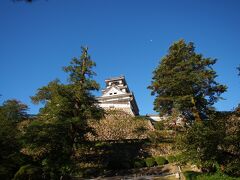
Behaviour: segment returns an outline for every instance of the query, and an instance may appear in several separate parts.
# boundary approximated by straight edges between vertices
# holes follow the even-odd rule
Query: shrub
[[[146,166],[146,164],[144,160],[140,159],[136,159],[133,164],[134,164],[134,168],[142,168]]]
[[[225,173],[229,175],[239,177],[240,175],[240,164],[239,159],[234,159],[236,160],[233,160],[225,166],[224,170],[224,174]]]
[[[156,159],[155,160],[158,165],[161,165],[168,164],[168,160],[165,159],[165,157],[159,156],[154,158]]]
[[[84,170],[83,175],[85,177],[93,177],[98,175],[99,173],[97,169],[95,168],[86,168],[88,169]]]
[[[177,162],[177,157],[173,155],[169,155],[167,158],[168,162],[171,163]]]
[[[29,164],[21,167],[20,168],[16,173],[14,177],[14,180],[27,180],[25,179],[32,180],[41,180],[42,178],[42,170],[40,168],[33,166]]]
[[[205,176],[205,174],[198,176],[197,175],[197,180],[239,180],[239,178],[235,178],[230,176],[228,176],[224,174],[220,174],[214,173],[216,174],[206,174]]]
[[[171,155],[167,156],[167,159],[169,163],[180,162],[184,164],[185,163],[184,156],[183,154],[179,154],[175,155]]]
[[[130,162],[126,160],[112,159],[114,160],[110,160],[108,164],[108,168],[112,170],[128,169],[132,168],[132,166]]]
[[[154,125],[155,129],[158,130],[164,130],[164,122],[162,121],[157,121],[159,122],[155,122]]]
[[[212,173],[203,173],[192,171],[188,171],[184,172],[185,178],[186,176],[186,180],[221,180],[219,179],[228,180],[239,180],[240,178],[238,178],[232,177],[227,175],[222,172],[220,166],[217,164],[215,164],[216,172]]]
[[[187,171],[183,173],[186,179],[187,180],[196,180],[198,175],[200,175],[200,173],[198,172],[191,171]]]
[[[150,158],[146,158],[145,160],[147,167],[152,167],[156,165],[156,162],[154,158],[152,157],[148,157]]]
[[[154,144],[158,144],[161,143],[164,138],[163,134],[159,131],[152,131],[154,132],[149,132],[148,135],[149,141]]]
[[[93,141],[101,141],[112,140],[133,139],[146,139],[147,137],[147,132],[153,131],[152,130],[152,126],[150,125],[148,120],[140,118],[133,118],[129,115],[124,112],[118,112],[115,115],[113,110],[111,112],[107,114],[105,118],[104,118],[99,121],[91,120],[88,121],[88,125],[91,129],[92,127],[93,132],[89,132],[85,135],[88,140]]]

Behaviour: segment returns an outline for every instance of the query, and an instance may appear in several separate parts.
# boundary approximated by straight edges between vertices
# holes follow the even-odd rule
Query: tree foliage
[[[240,155],[239,150],[240,146],[239,142],[240,136],[240,116],[237,109],[233,112],[229,113],[217,112],[211,116],[209,120],[202,123],[194,123],[181,137],[179,142],[180,148],[183,152],[185,159],[195,164],[196,164],[204,170],[211,171],[217,168],[218,163],[221,167],[222,172],[226,173],[232,176],[240,176]]]
[[[240,146],[239,142],[240,136],[240,109],[238,106],[234,111],[230,112],[216,112],[212,113],[209,116],[208,120],[201,123],[195,123],[187,129],[187,131],[180,135],[178,141],[181,149],[186,160],[196,164],[204,170],[210,171],[214,170],[221,171],[221,173],[225,173],[231,176],[240,176]]]
[[[218,157],[220,153],[218,148],[219,144],[221,144],[225,134],[218,129],[214,129],[210,123],[211,122],[205,122],[203,123],[196,123],[190,128],[187,131],[181,138],[181,143],[181,148],[183,151],[186,160],[191,162],[195,164],[204,169],[207,169],[212,170],[214,167],[214,165],[217,161]]]
[[[170,47],[167,55],[163,57],[158,67],[154,71],[151,85],[148,88],[152,90],[152,95],[156,95],[154,103],[154,108],[155,110],[164,114],[167,113],[171,113],[172,109],[177,109],[186,115],[192,117],[197,120],[201,120],[210,108],[211,109],[213,104],[219,100],[221,94],[226,91],[226,86],[217,83],[215,79],[217,76],[216,72],[213,70],[212,65],[216,64],[216,59],[202,57],[204,56],[196,53],[194,45],[192,42],[186,44],[184,40],[179,40],[181,41],[176,42]]]
[[[20,137],[20,133],[17,127],[19,123],[27,118],[27,112],[26,114],[27,106],[19,101],[15,100],[6,100],[0,107],[0,161],[0,179],[11,179],[18,168],[21,164],[23,160],[23,158],[21,154],[20,153],[21,146],[19,138]]]
[[[27,129],[24,140],[25,140],[25,147],[24,152],[33,158],[33,161],[42,167],[44,173],[51,179],[55,179],[68,174],[71,173],[74,167],[76,149],[78,145],[84,142],[84,134],[90,130],[86,123],[89,118],[98,119],[103,116],[103,111],[96,104],[96,100],[90,91],[98,90],[99,86],[92,78],[95,74],[95,73],[92,69],[95,65],[88,54],[88,48],[82,48],[82,54],[80,58],[73,58],[69,66],[63,68],[65,72],[69,73],[69,84],[64,84],[57,80],[52,81],[46,86],[39,89],[35,96],[31,97],[34,103],[43,103],[44,107],[40,111],[37,120],[33,121]]]
[[[112,110],[107,112],[104,118],[97,122],[93,120],[88,121],[89,126],[93,128],[94,129],[94,133],[87,133],[86,139],[87,138],[91,141],[103,141],[114,140],[135,139],[146,139],[148,136],[148,131],[149,133],[152,129],[150,122],[146,119],[134,118],[130,115],[127,113],[123,111]]]
[[[4,118],[11,122],[15,124],[20,122],[28,118],[28,115],[26,111],[28,110],[28,109],[27,105],[24,104],[17,100],[13,99],[11,100],[9,100],[5,101],[1,107],[1,113]]]

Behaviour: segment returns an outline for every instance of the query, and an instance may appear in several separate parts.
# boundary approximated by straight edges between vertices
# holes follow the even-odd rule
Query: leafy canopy
[[[20,132],[17,127],[19,123],[26,119],[28,115],[27,115],[26,111],[28,108],[27,106],[19,101],[15,100],[6,100],[0,107],[0,161],[0,179],[4,179],[8,180],[13,178],[14,174],[23,161],[23,157],[20,153],[20,150],[21,146],[19,138],[20,134]]]
[[[49,175],[49,179],[56,179],[64,175],[71,173],[74,168],[76,150],[78,145],[84,143],[84,134],[90,130],[86,121],[89,119],[98,119],[102,117],[103,111],[96,104],[95,98],[92,94],[92,90],[99,90],[99,84],[91,78],[97,74],[91,69],[96,65],[89,56],[87,48],[82,48],[82,54],[80,58],[73,58],[69,66],[62,68],[65,72],[69,73],[69,84],[64,84],[57,80],[52,81],[46,86],[39,89],[35,96],[31,97],[34,103],[43,103],[44,107],[40,111],[37,120],[33,121],[27,129],[25,136],[25,152],[32,157],[33,161],[41,166],[44,173]]]
[[[73,58],[69,66],[62,68],[65,72],[69,73],[69,84],[62,84],[59,80],[55,80],[51,82],[46,86],[39,89],[36,95],[32,97],[32,101],[35,103],[43,102],[45,106],[41,110],[40,114],[45,116],[45,118],[49,119],[55,119],[57,118],[64,119],[76,117],[83,119],[87,119],[92,117],[96,118],[100,118],[102,114],[98,106],[96,106],[96,102],[95,98],[92,94],[91,91],[99,89],[99,84],[91,78],[97,74],[91,69],[95,66],[95,62],[93,62],[88,54],[88,49],[82,47],[82,54],[80,58]]]
[[[208,121],[204,121],[203,123],[195,123],[185,132],[181,135],[180,134],[178,139],[177,144],[186,160],[201,167],[204,170],[211,171],[215,170],[217,164],[221,165],[221,170],[225,173],[232,176],[240,176],[240,154],[239,150],[240,146],[239,142],[240,136],[240,115],[238,107],[235,111],[231,112],[216,112],[210,116]]]
[[[215,79],[217,76],[216,72],[213,70],[212,65],[216,64],[216,59],[208,58],[204,58],[202,54],[196,54],[194,44],[191,42],[186,44],[184,40],[181,40],[176,42],[170,47],[167,55],[163,57],[158,67],[154,70],[151,84],[148,88],[152,90],[152,95],[156,95],[154,103],[154,108],[155,110],[164,114],[167,113],[171,113],[173,109],[177,109],[184,114],[197,120],[201,120],[210,108],[211,109],[213,104],[219,100],[222,93],[226,91],[226,86],[217,83]]]
[[[1,113],[7,120],[12,122],[13,123],[17,123],[22,121],[28,118],[27,112],[26,112],[28,109],[27,105],[24,104],[17,100],[13,99],[11,100],[9,100],[5,101],[1,107]]]

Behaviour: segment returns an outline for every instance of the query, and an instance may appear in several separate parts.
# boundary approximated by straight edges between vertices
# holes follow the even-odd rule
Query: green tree
[[[34,103],[43,103],[44,107],[39,111],[38,120],[33,121],[27,130],[25,138],[25,146],[26,144],[25,152],[33,158],[43,169],[44,173],[48,175],[50,179],[56,179],[62,176],[70,173],[73,169],[75,161],[75,155],[78,145],[84,143],[84,134],[90,130],[86,123],[89,118],[98,119],[103,116],[103,111],[96,104],[95,98],[92,94],[92,90],[99,90],[99,85],[92,78],[96,73],[91,69],[96,65],[89,56],[87,48],[82,48],[82,54],[80,58],[73,58],[69,66],[64,67],[64,71],[70,74],[68,84],[64,84],[57,80],[51,82],[46,86],[39,89],[35,96],[31,97]]]
[[[218,165],[220,165],[222,172],[223,172],[231,176],[240,176],[240,154],[239,150],[240,146],[239,142],[240,136],[240,115],[238,107],[235,111],[231,112],[216,112],[210,116],[209,120],[202,123],[194,123],[183,135],[179,135],[178,144],[186,160],[192,162],[190,163],[196,164],[204,170],[210,171],[215,170]]]
[[[208,58],[204,58],[203,55],[195,53],[195,48],[193,43],[191,42],[187,44],[184,40],[181,40],[176,42],[170,47],[167,55],[163,57],[158,67],[154,70],[151,84],[148,88],[152,90],[152,95],[156,95],[154,103],[154,108],[155,110],[164,114],[167,113],[171,113],[172,109],[177,109],[187,117],[191,117],[197,121],[201,121],[206,114],[209,109],[211,109],[213,104],[219,100],[222,93],[226,91],[226,86],[220,84],[215,81],[216,76],[217,77],[216,73],[211,66],[216,63],[216,59]]]
[[[26,110],[28,109],[27,106],[19,101],[15,100],[6,100],[0,107],[0,162],[0,179],[12,179],[14,174],[20,166],[23,160],[23,156],[20,153],[20,149],[21,147],[19,138],[20,136],[20,132],[17,127],[19,123],[27,118],[27,115]]]
[[[239,152],[240,146],[240,142],[239,144],[240,136],[240,107],[237,107],[231,114],[231,115],[226,118],[225,117],[224,123],[225,121],[225,134],[226,134],[223,140],[224,140],[224,145],[223,143],[222,148],[224,151],[224,159],[222,160],[224,167],[223,171],[232,176],[240,176],[240,150]]]
[[[28,109],[27,105],[24,104],[17,100],[13,99],[12,100],[8,100],[4,102],[1,108],[1,112],[3,116],[4,115],[7,120],[10,121],[15,124],[27,119],[28,117],[27,111]]]
[[[181,149],[186,161],[188,161],[199,166],[200,167],[204,170],[206,170],[210,171],[214,169],[214,165],[218,162],[218,159],[221,153],[219,147],[223,142],[224,134],[224,130],[218,129],[216,129],[216,124],[210,124],[213,122],[209,121],[208,122],[200,123],[194,123],[191,128],[188,129],[180,139],[180,149]]]
[[[239,140],[240,138],[240,103],[237,108],[226,118],[225,119],[225,125],[226,135],[224,138],[224,143],[222,149],[224,150],[225,154],[225,158],[223,162],[224,166],[223,171],[224,169],[224,172],[232,176],[240,176],[240,150],[239,152],[240,146]],[[240,66],[236,68],[238,69],[238,74],[240,77]]]

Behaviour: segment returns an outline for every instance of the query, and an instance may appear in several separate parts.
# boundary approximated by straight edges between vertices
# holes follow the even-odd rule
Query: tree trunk
[[[196,122],[202,122],[202,120],[199,114],[199,111],[197,110],[195,101],[193,97],[192,96],[191,102],[192,100],[193,108],[192,109],[194,118]]]

